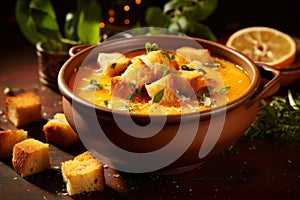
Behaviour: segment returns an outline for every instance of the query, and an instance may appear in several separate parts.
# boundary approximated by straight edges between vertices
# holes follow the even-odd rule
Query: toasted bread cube
[[[113,77],[121,74],[127,67],[130,63],[130,59],[123,55],[124,54],[119,53],[115,52],[117,53],[99,53],[98,56],[97,61],[101,71],[102,71],[109,76]]]
[[[157,64],[167,67],[165,68],[176,69],[176,66],[173,66],[173,65],[172,61],[163,54],[162,51],[152,51],[144,55],[139,56],[139,60],[140,58],[146,65],[150,67],[152,65],[159,65]]]
[[[32,122],[41,121],[42,117],[41,116],[41,104],[40,97],[34,93],[32,92],[27,92],[14,96],[9,96],[7,97],[5,102],[6,106],[6,116],[8,120],[9,120],[17,127],[29,124]]]
[[[48,121],[43,127],[43,131],[45,135],[46,141],[47,142],[51,143],[60,147],[68,147],[80,141],[79,137],[69,124],[64,114],[62,113],[56,113],[53,118]]]
[[[207,49],[197,49],[190,47],[181,47],[176,50],[176,53],[186,60],[190,62],[193,61],[198,61],[202,63],[207,63],[212,62],[212,57],[211,59],[210,51]]]
[[[149,96],[150,96],[153,101],[156,99],[159,92],[163,90],[163,95],[157,103],[164,105],[174,105],[178,106],[180,102],[179,102],[182,95],[187,96],[187,97],[191,96],[195,93],[194,92],[188,81],[183,78],[183,77],[176,73],[171,73],[156,81],[150,84],[145,86]]]
[[[24,177],[38,173],[50,168],[50,161],[49,144],[47,144],[32,138],[28,138],[14,145],[13,152],[12,162],[14,169],[23,177]]]
[[[136,59],[133,63],[129,65],[125,72],[121,75],[120,80],[127,83],[127,84],[131,82],[132,84],[133,82],[136,88],[140,88],[145,84],[152,80],[153,78],[153,73],[149,67],[143,63],[140,59]]]
[[[184,79],[188,81],[188,82],[194,90],[195,94],[203,92],[204,88],[206,85],[205,79],[203,77],[201,73],[200,73],[196,70],[192,71],[180,70],[180,74]]]
[[[13,148],[15,144],[24,140],[27,138],[27,131],[25,131],[22,129],[18,130],[8,130],[0,131],[0,159],[8,158],[12,156]]]
[[[105,187],[105,180],[103,164],[94,157],[90,152],[87,151],[77,156],[72,160],[62,162],[61,167],[63,179],[66,183],[67,191],[69,195],[79,194],[83,192],[89,192],[98,190],[99,191],[104,191]]]

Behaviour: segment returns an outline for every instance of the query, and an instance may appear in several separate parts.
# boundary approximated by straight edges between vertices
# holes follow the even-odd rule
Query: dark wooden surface
[[[51,169],[25,178],[16,173],[11,164],[11,159],[0,160],[0,200],[29,199],[33,200],[38,199],[300,199],[300,143],[277,142],[273,140],[259,140],[251,141],[241,138],[232,148],[220,155],[202,164],[199,168],[184,174],[163,176],[152,174],[131,174],[118,172],[111,169],[105,169],[105,175],[107,183],[105,192],[95,192],[69,197],[64,190],[65,186],[59,167],[61,162],[72,158],[86,149],[80,144],[75,145],[67,149],[61,149],[51,145]],[[16,29],[14,18],[4,13],[11,13],[11,11],[1,13],[2,18],[5,23],[1,23],[0,78],[0,129],[15,129],[5,118],[4,107],[5,96],[2,92],[5,87],[10,86],[28,91],[35,91],[42,98],[42,113],[44,121],[40,123],[35,123],[22,127],[29,132],[30,136],[44,141],[42,129],[43,124],[57,112],[61,112],[61,96],[41,84],[38,79],[36,58],[34,49]],[[275,25],[282,30],[286,30],[289,34],[296,34],[299,38],[299,29],[291,26],[299,17],[299,13],[295,13],[295,1],[288,0],[292,13],[287,12],[287,4],[281,7],[284,12],[279,13],[282,20],[287,19],[286,23],[279,23],[271,20],[272,16],[278,16],[278,12],[280,6],[275,6],[276,10],[268,9],[264,18],[259,18],[263,16],[262,9],[258,9],[253,19],[242,11],[242,7],[238,7],[237,13],[232,12],[237,8],[230,7],[234,2],[244,3],[244,1],[229,1],[228,7],[230,12],[218,13],[227,17],[209,19],[214,23],[219,19],[222,26],[212,25],[221,29],[218,34],[223,34],[248,24],[261,25]],[[299,81],[289,87],[294,92],[300,93]],[[7,10],[12,8],[13,3],[5,3],[3,9]],[[268,23],[254,23],[262,19],[269,19]],[[282,88],[279,93],[285,95],[287,88]],[[246,20],[247,24],[242,24],[241,22]]]

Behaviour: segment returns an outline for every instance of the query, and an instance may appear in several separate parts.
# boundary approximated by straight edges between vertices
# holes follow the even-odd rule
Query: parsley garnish
[[[136,88],[136,86],[133,82],[129,82],[130,87],[134,90],[129,96],[128,99],[129,101],[133,101],[134,97],[136,96],[141,99],[142,97],[142,91],[138,88]]]
[[[278,140],[282,140],[294,142],[300,142],[300,95],[294,98],[289,90],[286,97],[280,96],[274,96],[271,102],[267,103],[265,100],[261,100],[259,106],[259,111],[257,116],[257,120],[252,124],[243,135],[251,139],[260,138],[274,138]]]
[[[169,61],[170,60],[171,61],[175,59],[175,55],[173,54],[172,53],[170,57],[170,54],[165,50],[161,50],[161,53],[167,57]]]
[[[181,68],[182,70],[189,71],[193,71],[196,70],[185,65],[182,65]]]
[[[107,108],[111,108],[111,104],[109,100],[104,100],[104,103]]]
[[[161,69],[163,73],[162,76],[163,77],[167,75],[169,70],[168,69],[167,67],[162,66]]]
[[[97,82],[99,81],[92,79],[90,79],[89,83],[90,84],[81,89],[84,91],[95,90],[101,90],[103,87],[103,85]]]
[[[157,43],[154,43],[146,42],[145,45],[146,52],[148,53],[152,51],[160,50],[160,48],[159,48]]]
[[[164,95],[164,89],[162,89],[154,96],[153,101],[153,103],[157,103],[161,101]]]
[[[219,91],[220,94],[225,94],[229,91],[231,87],[230,86],[226,86],[228,87],[221,88]]]
[[[118,63],[112,63],[110,67],[113,69],[115,69],[115,68],[117,64]]]
[[[219,67],[220,65],[220,63],[215,62],[212,62],[208,63],[203,63],[205,66],[210,67]]]
[[[204,106],[210,106],[212,102],[209,94],[205,93],[200,93],[195,95],[200,98],[199,99],[200,104],[202,104]]]

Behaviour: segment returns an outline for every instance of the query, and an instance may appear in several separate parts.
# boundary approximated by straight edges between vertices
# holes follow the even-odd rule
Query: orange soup
[[[195,49],[188,47],[182,47],[173,52],[166,51],[152,45],[152,47],[147,49],[131,52],[125,54],[117,53],[99,53],[95,66],[81,66],[78,72],[75,73],[71,80],[70,85],[75,94],[88,101],[103,107],[115,110],[122,110],[133,113],[144,114],[174,114],[200,111],[209,109],[226,104],[240,97],[249,88],[250,80],[245,71],[235,64],[220,58],[212,57],[208,49]]]

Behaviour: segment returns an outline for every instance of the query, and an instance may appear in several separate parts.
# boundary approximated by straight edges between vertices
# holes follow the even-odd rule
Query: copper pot
[[[136,36],[129,38],[112,40],[86,48],[78,52],[75,48],[71,50],[73,55],[63,66],[59,73],[58,82],[59,88],[63,96],[63,109],[68,121],[77,132],[86,148],[94,154],[98,159],[112,167],[122,171],[137,173],[160,171],[171,173],[182,172],[194,168],[207,159],[219,154],[227,149],[239,139],[255,119],[258,112],[259,100],[275,93],[279,87],[279,72],[267,66],[262,66],[236,51],[217,43],[201,39],[166,35],[157,36]],[[161,48],[170,50],[185,46],[201,46],[210,50],[212,55],[222,58],[237,64],[247,73],[251,81],[249,88],[242,96],[226,105],[207,111],[168,116],[160,115],[151,116],[138,114],[130,114],[119,111],[115,111],[97,106],[84,100],[73,93],[69,86],[70,79],[73,74],[83,63],[95,61],[99,52],[118,52],[143,49],[146,42],[157,42]],[[133,129],[129,127],[130,122],[134,122]],[[152,134],[150,130],[156,130],[156,134]],[[126,130],[121,126],[127,126]]]

